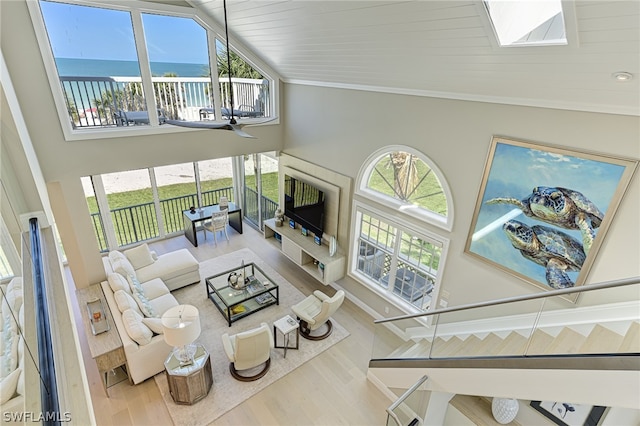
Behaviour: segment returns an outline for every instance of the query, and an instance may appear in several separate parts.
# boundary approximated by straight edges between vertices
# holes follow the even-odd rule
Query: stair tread
[[[579,353],[580,348],[586,340],[585,336],[566,326],[552,341],[545,349],[544,354],[574,354]]]
[[[579,349],[579,353],[588,353],[592,354],[597,353],[610,353],[615,352],[615,348],[619,348],[622,344],[624,338],[625,337],[617,333],[598,324],[597,324],[590,333]]]
[[[434,357],[447,357],[453,355],[464,343],[464,341],[456,336],[454,336],[446,341],[440,339],[436,339],[436,342],[433,347],[432,353]]]
[[[636,353],[640,352],[640,322],[636,322],[638,321],[632,323],[624,337],[622,342],[620,346],[620,352],[631,353],[629,352]]]
[[[527,350],[527,355],[532,355],[545,354],[547,347],[554,341],[554,337],[544,331],[539,329],[534,332]]]
[[[527,338],[526,338],[518,333],[512,332],[499,343],[496,348],[496,355],[522,355],[526,347],[527,342]]]

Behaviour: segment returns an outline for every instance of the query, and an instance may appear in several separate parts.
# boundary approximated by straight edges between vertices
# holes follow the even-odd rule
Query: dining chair
[[[207,230],[213,233],[214,239],[215,244],[217,245],[217,232],[223,232],[227,240],[230,240],[227,233],[228,215],[228,210],[221,210],[221,211],[213,213],[210,219],[206,220],[203,225],[205,241],[206,239]]]

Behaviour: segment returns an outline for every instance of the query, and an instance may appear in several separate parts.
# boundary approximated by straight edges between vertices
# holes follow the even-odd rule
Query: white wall
[[[640,159],[640,121],[639,117],[578,112],[387,94],[350,90],[331,89],[299,85],[287,85],[283,102],[287,121],[285,153],[325,167],[355,179],[363,162],[371,152],[389,144],[406,144],[421,151],[433,160],[446,177],[454,197],[455,221],[451,234],[425,226],[450,238],[450,243],[443,285],[451,294],[449,306],[537,292],[537,288],[502,272],[463,253],[491,139],[495,135],[634,159]],[[640,275],[640,180],[637,172],[620,206],[586,282],[591,283]],[[382,306],[370,292],[350,278],[346,278],[339,284],[365,302],[381,311]],[[584,296],[578,301],[578,305],[593,304],[600,300]],[[636,288],[629,297],[638,297]]]

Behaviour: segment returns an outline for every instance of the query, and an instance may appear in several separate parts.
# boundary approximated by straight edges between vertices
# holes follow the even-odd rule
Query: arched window
[[[359,194],[365,197],[397,209],[409,215],[414,216],[450,231],[452,226],[453,216],[453,208],[448,187],[444,178],[433,162],[425,156],[412,148],[404,146],[392,146],[379,151],[370,156],[361,170],[359,181]]]
[[[433,162],[423,154],[409,147],[391,146],[372,154],[362,167],[359,175],[355,200],[353,227],[354,231],[350,271],[351,275],[409,312],[422,311],[435,308],[431,301],[437,299],[439,282],[441,277],[449,240],[418,224],[415,218],[448,230],[452,227],[453,208],[448,187],[444,178]]]

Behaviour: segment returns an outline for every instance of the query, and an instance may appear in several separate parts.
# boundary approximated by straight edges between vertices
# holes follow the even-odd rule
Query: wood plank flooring
[[[350,332],[350,336],[263,390],[216,420],[215,425],[361,425],[386,424],[385,408],[391,404],[390,400],[365,378],[373,341],[373,319],[359,308],[347,300],[333,317]],[[97,425],[171,425],[172,421],[153,378],[133,387],[126,381],[108,388],[109,398],[105,395],[95,362],[91,359],[85,337],[82,331],[79,334]],[[200,246],[196,248],[184,237],[180,236],[150,244],[151,248],[160,254],[186,247],[200,262],[246,247],[252,250],[275,269],[304,294],[310,294],[317,289],[333,294],[334,289],[323,286],[286,258],[263,239],[261,232],[245,226],[242,236],[229,228],[230,241],[221,240],[215,246],[211,237],[205,242],[200,231],[198,235]],[[77,304],[75,310],[77,324],[82,325]],[[70,272],[67,279],[72,282]]]

